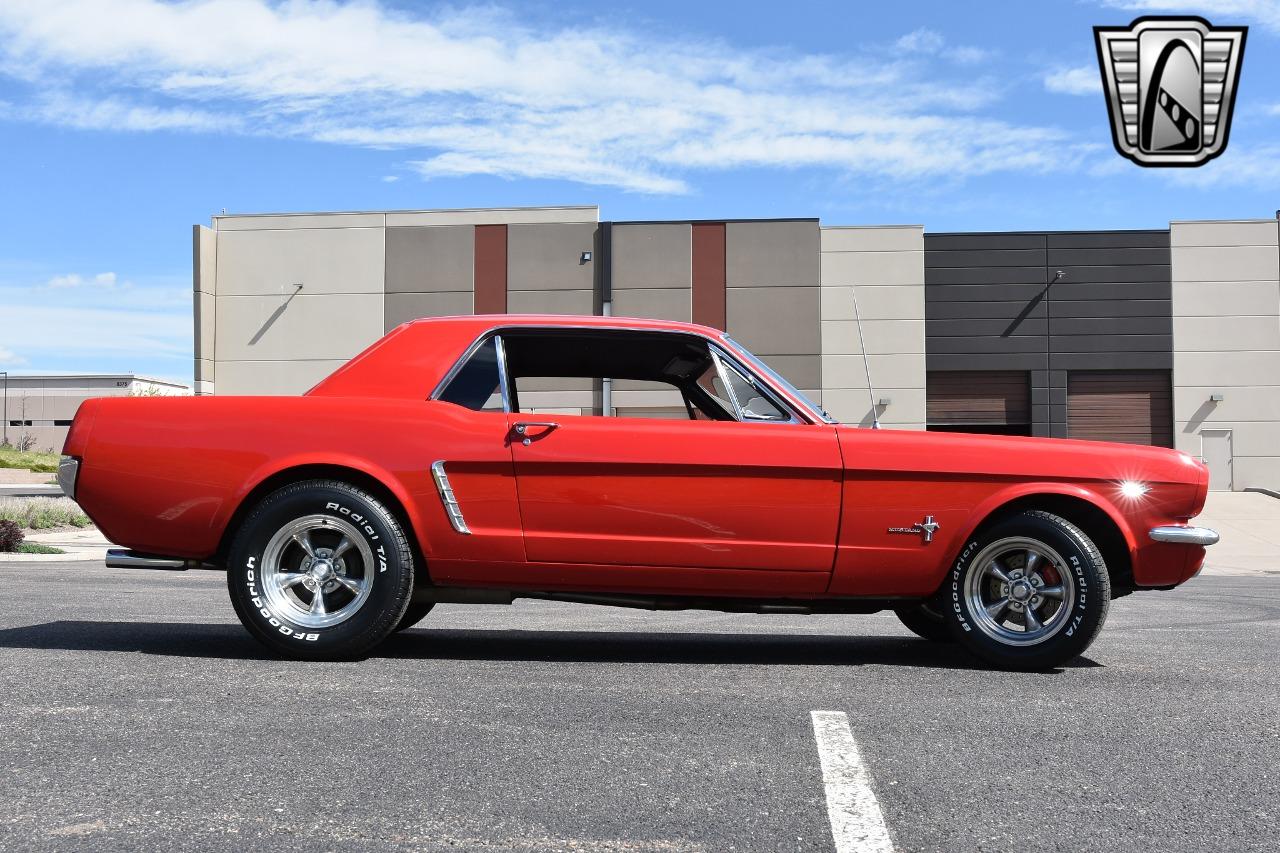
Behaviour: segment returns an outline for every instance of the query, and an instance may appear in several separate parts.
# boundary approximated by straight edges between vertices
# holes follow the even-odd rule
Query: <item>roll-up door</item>
[[[1070,373],[1068,377],[1068,436],[1075,438],[1172,447],[1172,399],[1170,374],[1166,371],[1086,371]]]
[[[1030,434],[1029,377],[1026,371],[929,371],[927,375],[927,417],[929,430],[964,432],[1008,434]]]

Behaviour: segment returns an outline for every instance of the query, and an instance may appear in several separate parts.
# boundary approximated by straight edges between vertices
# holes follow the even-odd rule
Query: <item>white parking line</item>
[[[862,761],[845,713],[833,711],[812,711],[812,721],[823,773],[829,817],[837,853],[891,853],[894,849],[879,803],[870,785],[870,775]]]

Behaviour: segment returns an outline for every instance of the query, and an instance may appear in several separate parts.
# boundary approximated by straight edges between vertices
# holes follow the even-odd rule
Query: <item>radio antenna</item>
[[[856,286],[851,286],[851,290],[855,314],[855,319],[864,365],[864,369],[867,382],[873,420],[872,429],[879,429],[878,411],[877,400],[872,382],[867,351],[860,318],[860,313],[856,293]]]

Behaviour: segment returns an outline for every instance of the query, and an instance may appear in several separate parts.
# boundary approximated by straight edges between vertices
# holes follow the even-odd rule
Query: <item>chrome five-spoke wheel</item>
[[[1056,634],[1067,621],[1075,594],[1075,582],[1062,556],[1042,542],[1020,537],[1011,537],[992,542],[973,559],[975,569],[967,574],[965,589],[968,608],[978,629],[1001,643],[1017,646],[1029,646],[1043,642]]]
[[[261,584],[267,607],[277,617],[306,628],[325,628],[344,622],[357,612],[367,600],[372,589],[375,563],[371,548],[365,539],[349,521],[329,515],[313,514],[298,519],[278,530],[264,548],[261,570]]]

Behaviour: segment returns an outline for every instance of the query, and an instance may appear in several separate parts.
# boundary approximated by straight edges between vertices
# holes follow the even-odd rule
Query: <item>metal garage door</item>
[[[1068,377],[1068,435],[1072,438],[1099,440],[1172,447],[1172,401],[1170,375],[1167,371],[1089,371],[1070,373]]]
[[[1005,434],[1030,434],[1029,377],[1026,371],[929,371],[927,375],[927,417],[929,430]]]

